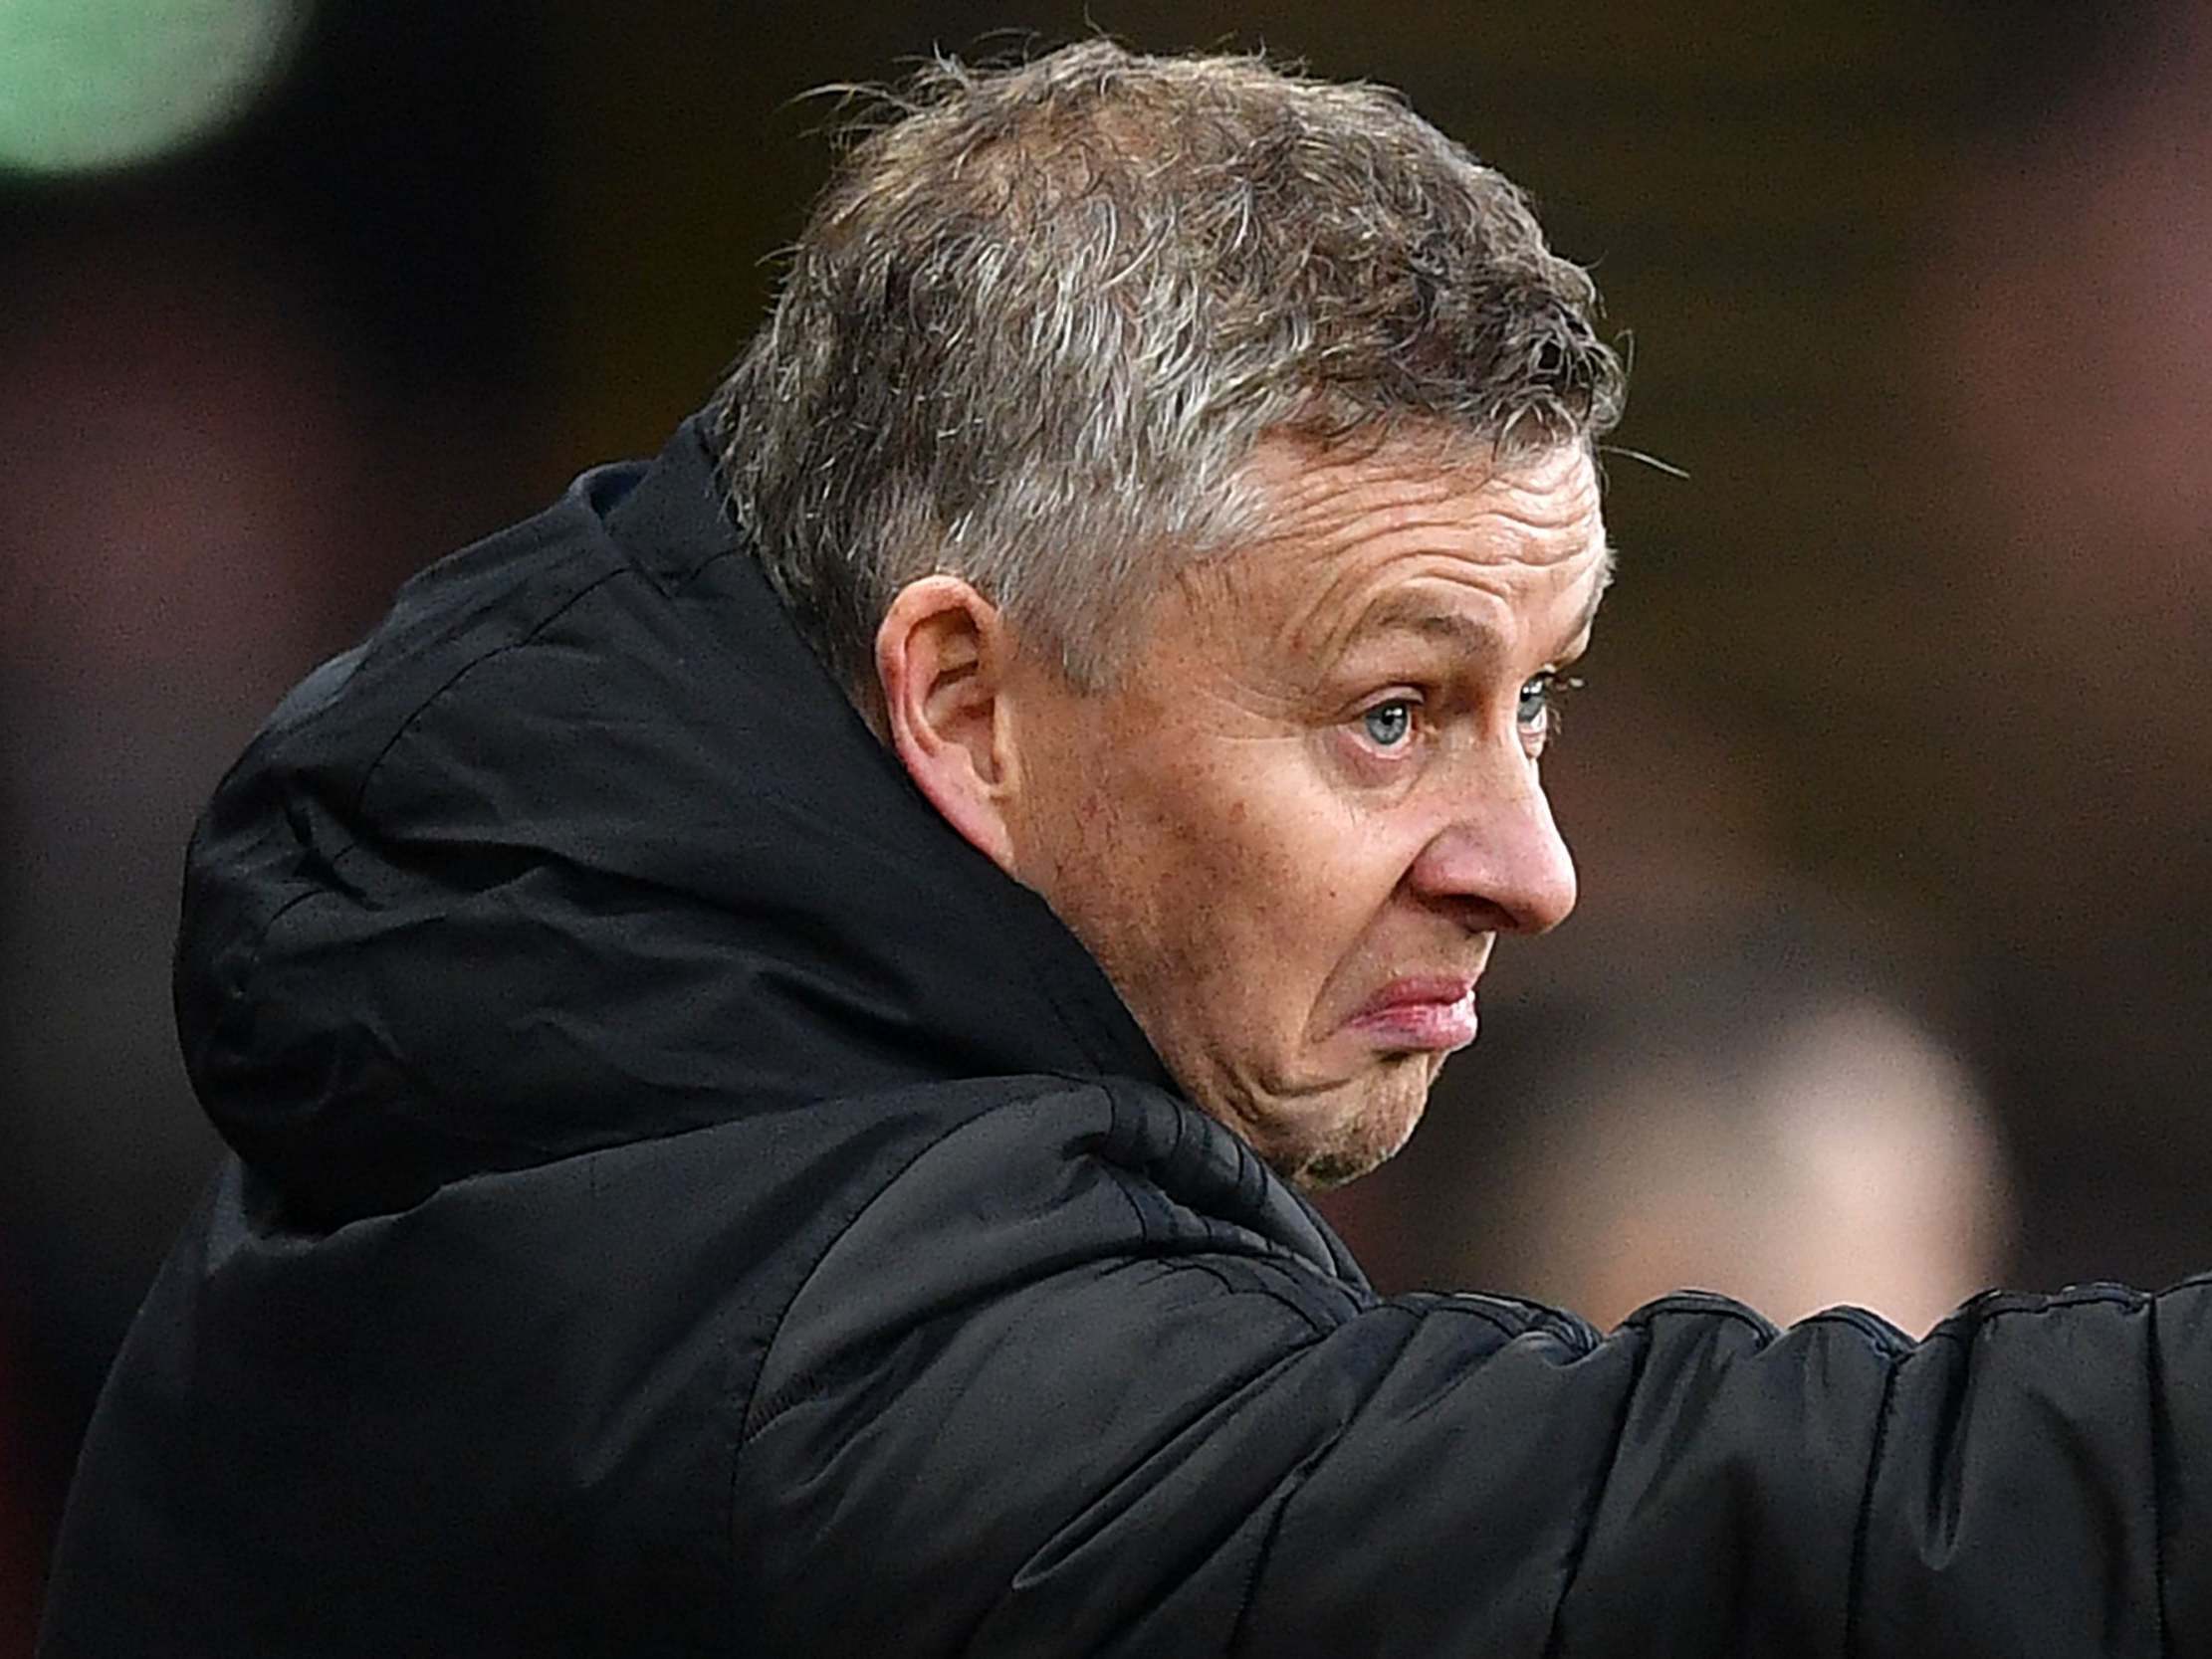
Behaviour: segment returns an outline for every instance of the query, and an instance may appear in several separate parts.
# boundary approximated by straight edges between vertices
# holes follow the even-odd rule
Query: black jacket
[[[1667,1300],[1603,1341],[1574,1319],[1492,1296],[1377,1300],[1329,1229],[1224,1130],[1183,1105],[1103,976],[1051,914],[942,824],[828,684],[720,516],[696,422],[653,465],[591,472],[553,509],[419,577],[373,637],[296,690],[219,790],[192,848],[178,964],[179,1025],[197,1088],[234,1150],[153,1289],[99,1406],[60,1544],[42,1652],[52,1655],[654,1654],[2138,1655],[2212,1653],[2212,1307],[2203,1288],[1982,1299],[1916,1348],[1866,1315],[1824,1314],[1785,1334],[1714,1298]]]

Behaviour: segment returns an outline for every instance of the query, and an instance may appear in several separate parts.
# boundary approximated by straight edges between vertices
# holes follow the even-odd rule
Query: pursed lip
[[[1478,1024],[1475,999],[1475,977],[1464,975],[1409,975],[1390,981],[1366,1001],[1349,1019],[1346,1025],[1391,1048],[1449,1052],[1474,1041]]]

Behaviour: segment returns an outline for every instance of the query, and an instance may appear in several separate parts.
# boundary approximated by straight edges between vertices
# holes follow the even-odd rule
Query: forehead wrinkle
[[[1439,607],[1434,599],[1423,593],[1402,589],[1384,596],[1359,616],[1346,633],[1341,650],[1346,653],[1384,634],[1408,634],[1427,642],[1445,645],[1461,656],[1486,662],[1504,654],[1506,642],[1498,630],[1472,616]]]
[[[1590,598],[1561,647],[1586,634],[1611,571],[1612,553],[1593,508],[1590,478],[1564,493],[1509,472],[1488,471],[1471,478],[1466,468],[1421,464],[1378,468],[1374,456],[1318,464],[1294,448],[1263,445],[1251,464],[1269,502],[1264,530],[1223,557],[1197,560],[1178,575],[1191,598],[1212,589],[1213,609],[1242,611],[1251,599],[1287,583],[1295,597],[1274,611],[1277,621],[1267,632],[1275,654],[1333,659],[1375,627],[1360,591],[1396,567],[1442,574],[1456,565],[1462,580],[1479,570],[1558,572],[1594,554],[1601,567]],[[1462,649],[1494,658],[1509,646],[1502,633],[1472,620],[1444,622],[1451,608],[1432,601],[1402,610],[1423,639],[1448,638]],[[1588,522],[1596,533],[1572,533]]]
[[[1360,590],[1397,569],[1463,578],[1462,568],[1497,571],[1519,565],[1543,570],[1564,562],[1576,549],[1561,549],[1555,556],[1530,558],[1527,536],[1510,536],[1511,545],[1500,545],[1489,527],[1502,518],[1508,524],[1524,522],[1493,509],[1469,516],[1458,511],[1465,499],[1439,487],[1433,496],[1363,505],[1349,515],[1314,513],[1271,539],[1280,560],[1277,579],[1291,579],[1318,566],[1323,577],[1319,587],[1308,589],[1295,607],[1292,631],[1304,631],[1314,619],[1334,613],[1341,619],[1326,631],[1340,638],[1375,608],[1356,603]],[[1434,602],[1405,610],[1388,597],[1381,602],[1389,615],[1403,617],[1438,614]]]
[[[1491,569],[1557,570],[1591,554],[1591,537],[1566,532],[1584,522],[1585,513],[1575,504],[1546,513],[1522,491],[1467,514],[1467,497],[1452,490],[1448,480],[1437,479],[1418,498],[1355,504],[1349,515],[1340,511],[1343,492],[1326,491],[1256,547],[1278,546],[1291,561],[1337,565],[1322,589],[1300,607],[1311,614],[1379,572],[1410,560],[1427,567],[1435,561]],[[1605,541],[1602,520],[1597,525],[1598,578],[1590,606],[1578,621],[1577,632],[1586,626],[1612,577],[1613,551]]]
[[[1456,656],[1481,667],[1491,666],[1512,654],[1508,634],[1475,615],[1452,609],[1426,590],[1399,588],[1384,594],[1359,612],[1338,633],[1331,656],[1342,657],[1382,635],[1401,634],[1449,649]],[[1613,576],[1614,549],[1603,544],[1588,598],[1560,637],[1555,656],[1578,655],[1592,631],[1600,605]]]

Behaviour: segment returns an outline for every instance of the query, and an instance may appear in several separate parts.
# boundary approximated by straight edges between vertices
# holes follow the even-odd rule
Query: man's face
[[[1392,1154],[1412,1132],[1445,1056],[1474,1038],[1474,987],[1499,932],[1540,933],[1565,918],[1575,899],[1575,874],[1538,779],[1556,677],[1585,648],[1609,566],[1593,465],[1579,445],[1491,471],[1447,465],[1393,447],[1348,460],[1271,442],[1257,462],[1272,510],[1262,538],[1192,567],[1160,597],[1115,688],[1084,696],[1034,660],[1013,670],[1019,786],[1010,820],[1016,874],[1042,894],[1101,963],[1191,1099],[1244,1136],[1276,1170],[1311,1187],[1353,1178]]]

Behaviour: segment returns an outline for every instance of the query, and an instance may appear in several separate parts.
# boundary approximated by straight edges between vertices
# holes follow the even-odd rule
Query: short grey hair
[[[1481,443],[1498,459],[1600,437],[1618,419],[1626,387],[1620,358],[1595,332],[1596,291],[1585,271],[1550,252],[1520,190],[1377,87],[1318,83],[1239,55],[1157,59],[1095,39],[1011,68],[981,71],[940,59],[887,101],[893,117],[856,141],[810,213],[772,315],[728,377],[717,412],[732,515],[807,640],[851,693],[873,704],[875,630],[899,589],[935,571],[967,578],[1085,689],[1111,682],[1133,619],[1184,560],[1232,545],[1265,521],[1249,463],[1261,438],[1279,435],[1326,445],[1427,434]]]

